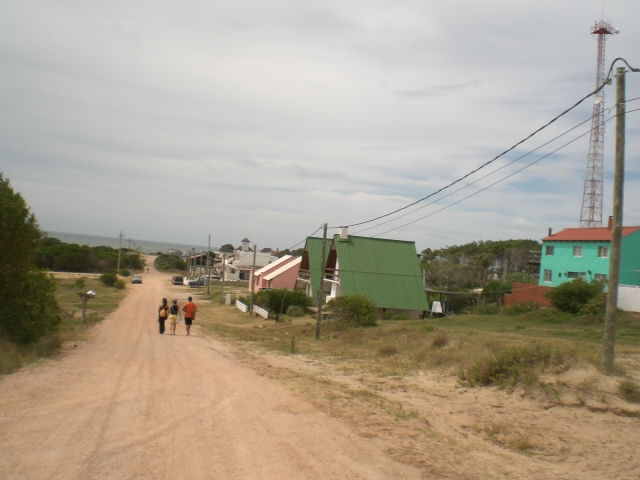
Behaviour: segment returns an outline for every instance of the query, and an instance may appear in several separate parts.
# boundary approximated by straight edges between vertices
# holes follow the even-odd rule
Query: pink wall
[[[300,267],[300,263],[296,264],[298,265],[293,266],[281,274],[266,283],[268,288],[272,288],[279,289],[285,288],[290,290],[294,290],[296,284],[298,273]]]
[[[281,268],[291,262],[297,259],[293,256],[277,264],[272,266],[268,265],[262,269],[262,273],[255,278],[255,280],[251,274],[249,284],[254,293],[258,291],[261,288],[289,288],[287,287],[269,287],[268,282],[264,280],[265,276]],[[298,269],[294,268],[296,272],[296,277]],[[294,288],[295,286],[295,279],[294,281]],[[288,274],[290,272],[284,272]]]

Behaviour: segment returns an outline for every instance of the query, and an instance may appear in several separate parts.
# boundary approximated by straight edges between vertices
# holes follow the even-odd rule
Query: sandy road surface
[[[144,276],[144,284],[130,286],[133,290],[116,311],[95,328],[93,338],[85,344],[64,354],[61,360],[27,368],[0,380],[0,479],[76,478],[80,479],[115,478],[203,479],[222,478],[420,478],[420,472],[391,459],[371,443],[355,434],[343,423],[317,410],[273,381],[236,362],[224,345],[208,337],[200,336],[197,325],[189,338],[181,327],[177,336],[158,335],[156,310],[160,297],[171,293],[167,276],[153,271]]]

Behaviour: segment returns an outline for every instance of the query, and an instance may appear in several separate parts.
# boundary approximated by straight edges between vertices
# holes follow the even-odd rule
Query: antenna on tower
[[[604,88],[594,95],[593,111],[585,181],[583,191],[582,203],[580,219],[580,227],[593,228],[602,226],[603,186],[604,123],[604,99],[605,101]],[[619,33],[610,23],[600,19],[591,29],[591,34],[597,38],[597,59],[596,88],[600,87],[605,81],[605,42],[612,35]]]

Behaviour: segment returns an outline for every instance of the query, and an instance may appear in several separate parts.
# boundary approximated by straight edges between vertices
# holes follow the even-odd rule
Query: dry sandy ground
[[[169,286],[168,276],[153,271],[144,275],[143,285],[131,285],[132,291],[117,310],[95,328],[89,341],[65,352],[60,360],[26,368],[0,380],[0,478],[5,479],[106,479],[151,478],[155,479],[274,478],[422,478],[424,471],[393,459],[371,440],[359,435],[345,423],[333,418],[291,392],[278,381],[261,376],[249,366],[239,362],[225,344],[201,335],[198,326],[188,338],[180,326],[177,336],[158,335],[157,306],[161,297],[179,293],[183,300],[188,291]]]

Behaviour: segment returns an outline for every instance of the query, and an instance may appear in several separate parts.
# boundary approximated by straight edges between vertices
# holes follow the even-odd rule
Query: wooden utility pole
[[[326,222],[323,226],[323,237],[321,253],[320,266],[320,277],[319,284],[317,292],[317,322],[316,327],[315,338],[319,340],[320,338],[320,327],[322,319],[322,300],[323,286],[325,274],[325,254],[326,250],[327,230],[327,226]]]
[[[120,231],[119,238],[119,246],[118,257],[116,273],[118,274],[120,270],[121,249],[122,247],[122,239],[124,235],[123,235],[122,231]]]
[[[616,114],[614,184],[613,217],[608,287],[605,323],[602,370],[606,373],[612,373],[615,357],[615,334],[620,265],[622,231],[623,219],[624,165],[625,135],[625,67],[616,67]]]
[[[253,286],[254,282],[255,266],[256,261],[257,245],[255,244],[254,243],[253,260],[250,278],[250,299],[249,314],[251,315],[253,307]]]
[[[206,261],[205,273],[207,276],[207,295],[211,294],[210,293],[211,274],[209,264],[210,258],[209,260],[210,244],[211,235],[209,233],[208,240],[208,245]]]
[[[225,272],[226,256],[226,252],[225,254],[224,252],[222,261],[221,282],[221,299],[224,305],[224,290]]]

